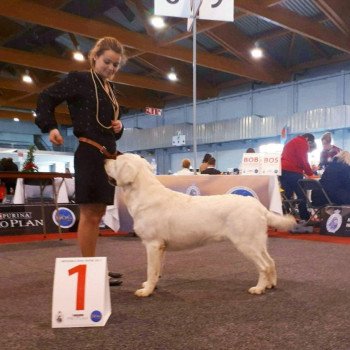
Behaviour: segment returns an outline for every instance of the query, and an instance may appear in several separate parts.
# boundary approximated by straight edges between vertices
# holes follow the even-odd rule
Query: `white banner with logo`
[[[241,175],[281,175],[281,155],[278,153],[244,153],[242,158],[241,169]]]

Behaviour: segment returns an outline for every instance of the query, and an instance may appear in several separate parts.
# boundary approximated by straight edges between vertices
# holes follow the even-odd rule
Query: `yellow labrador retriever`
[[[255,198],[229,194],[208,196],[192,196],[170,190],[161,184],[153,174],[149,163],[138,155],[130,154],[119,155],[116,160],[106,160],[105,167],[108,176],[116,180],[118,186],[123,188],[126,205],[134,221],[134,230],[141,239],[146,248],[147,254],[147,281],[143,283],[143,288],[136,290],[135,295],[142,297],[149,296],[154,290],[159,278],[164,250],[179,250],[198,247],[213,241],[229,240],[248,258],[253,261],[259,271],[259,277],[257,285],[249,289],[250,294],[259,294],[264,293],[265,289],[276,286],[277,278],[274,260],[270,256],[267,251],[267,226],[283,230],[290,230],[295,224],[294,217],[277,215],[269,211]]]

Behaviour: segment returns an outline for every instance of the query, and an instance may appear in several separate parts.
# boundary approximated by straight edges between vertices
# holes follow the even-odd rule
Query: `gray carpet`
[[[75,240],[0,245],[0,281],[1,349],[164,349],[323,349],[350,350],[350,245],[344,245],[273,238],[269,242],[270,252],[277,264],[279,280],[277,288],[261,296],[252,296],[246,290],[257,282],[257,274],[253,265],[244,258],[228,243],[218,243],[195,250],[167,253],[165,270],[158,289],[153,296],[143,299],[135,297],[133,293],[145,279],[146,269],[145,265],[146,257],[144,248],[137,238],[99,237],[98,256],[107,256],[110,270],[124,273],[124,285],[111,288],[112,314],[105,327],[60,329],[51,329],[51,304],[54,262],[56,257],[79,256]]]

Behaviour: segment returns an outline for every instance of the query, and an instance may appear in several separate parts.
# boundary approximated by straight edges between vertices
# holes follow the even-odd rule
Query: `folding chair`
[[[308,222],[316,222],[313,220],[317,217],[322,217],[323,212],[322,212],[324,208],[330,205],[334,205],[327,194],[322,185],[318,180],[314,179],[298,179],[298,184],[305,197],[307,203],[307,207],[311,210],[312,214]]]
[[[288,199],[285,194],[284,191],[285,190],[281,190],[282,205],[283,213],[286,214],[290,214],[294,216],[296,219],[299,215],[299,213],[297,207],[300,202],[300,199]]]

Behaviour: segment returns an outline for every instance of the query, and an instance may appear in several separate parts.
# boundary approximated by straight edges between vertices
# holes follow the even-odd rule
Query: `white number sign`
[[[200,8],[199,15],[199,19],[213,20],[222,21],[234,21],[234,0],[204,0]]]
[[[198,19],[202,19],[224,21],[233,21],[234,17],[234,0],[203,0],[200,7]],[[192,13],[191,2],[190,0],[155,0],[154,4],[155,10],[155,15],[161,16],[178,17],[187,18],[191,17]],[[199,2],[196,0],[196,3],[192,4],[196,4]]]
[[[53,291],[52,316],[52,328],[78,327],[87,327],[104,326],[111,314],[111,305],[107,261],[106,257],[94,257],[90,258],[56,258]]]

